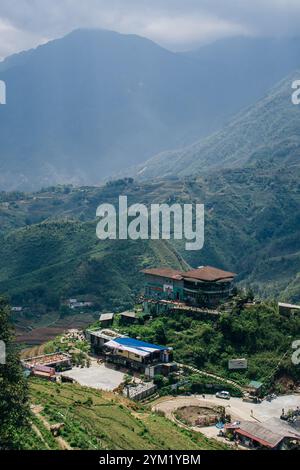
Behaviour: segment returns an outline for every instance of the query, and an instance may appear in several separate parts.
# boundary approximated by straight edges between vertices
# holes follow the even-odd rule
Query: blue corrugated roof
[[[144,350],[145,348],[149,348],[157,350],[165,350],[170,349],[166,346],[164,346],[156,345],[142,341],[133,338],[129,338],[125,337],[123,338],[118,338],[114,340],[115,342],[124,346],[132,347],[138,349]]]

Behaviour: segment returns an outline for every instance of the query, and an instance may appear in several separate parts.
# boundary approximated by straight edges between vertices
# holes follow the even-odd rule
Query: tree
[[[6,347],[6,354],[5,363],[0,365],[0,449],[21,449],[22,431],[28,424],[28,419],[30,414],[28,398],[28,391],[26,379],[25,379],[19,357],[13,342],[14,337],[12,326],[9,321],[10,309],[5,299],[0,298],[0,340],[3,341]]]
[[[164,384],[164,376],[161,374],[156,374],[153,379],[154,384],[158,386],[159,388],[163,386]]]
[[[161,320],[160,322],[158,322],[155,328],[155,340],[158,344],[162,344],[165,345],[167,340],[165,332],[164,324]]]

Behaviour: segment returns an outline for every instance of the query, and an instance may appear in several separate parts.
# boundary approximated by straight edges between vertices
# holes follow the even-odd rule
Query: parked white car
[[[231,398],[230,393],[227,391],[219,391],[221,392],[217,392],[216,395],[217,398],[227,399],[228,400]]]

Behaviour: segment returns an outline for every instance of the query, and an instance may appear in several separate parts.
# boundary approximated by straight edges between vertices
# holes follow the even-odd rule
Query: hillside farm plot
[[[82,368],[80,367],[75,367],[70,370],[64,372],[60,375],[72,379],[79,384],[83,386],[99,389],[107,391],[112,391],[116,388],[123,382],[125,374],[123,372],[116,370],[112,367],[106,364],[99,364],[95,361],[92,361],[91,366]]]
[[[171,449],[200,450],[210,449],[225,450],[227,446],[214,440],[209,440],[200,433],[188,432],[165,418],[117,394],[92,389],[69,383],[57,384],[30,378],[30,388],[31,400],[37,413],[33,416],[35,425],[43,436],[49,448],[57,449],[57,443],[49,431],[47,422],[51,425],[63,422],[64,426],[61,431],[60,436],[63,440],[64,448],[92,450],[160,450]],[[42,446],[38,438],[36,446]]]

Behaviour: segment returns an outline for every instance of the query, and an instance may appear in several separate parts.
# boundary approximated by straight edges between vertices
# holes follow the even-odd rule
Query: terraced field
[[[32,402],[35,410],[33,428],[37,439],[42,447],[52,449],[63,448],[67,445],[72,449],[128,450],[139,449],[145,450],[172,449],[199,450],[226,449],[225,446],[213,440],[209,440],[201,434],[182,429],[163,416],[152,412],[147,408],[111,393],[101,392],[72,384],[56,384],[32,380],[30,384]],[[65,423],[61,432],[60,439],[54,439],[47,424]]]

